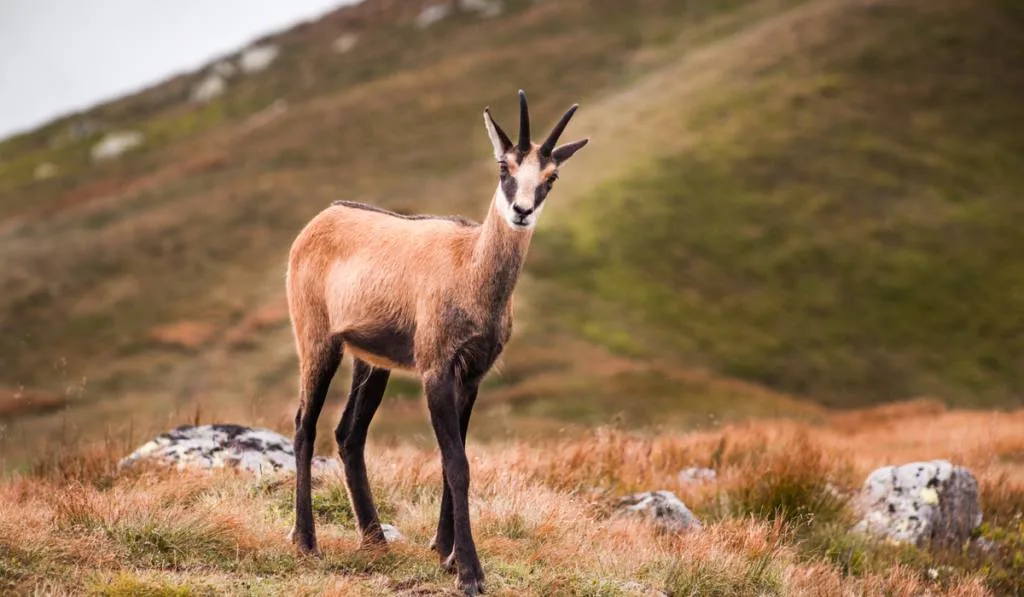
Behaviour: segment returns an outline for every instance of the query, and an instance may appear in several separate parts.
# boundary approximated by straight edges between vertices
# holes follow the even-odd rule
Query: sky
[[[163,80],[172,75],[197,68],[215,56],[235,51],[257,37],[318,16],[350,0],[0,0],[0,139],[32,129],[56,117],[113,99]]]

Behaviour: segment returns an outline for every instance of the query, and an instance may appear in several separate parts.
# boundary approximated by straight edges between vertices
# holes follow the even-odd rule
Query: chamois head
[[[492,118],[488,108],[484,112],[484,120],[493,148],[495,158],[498,162],[501,194],[496,200],[501,213],[512,228],[526,230],[534,227],[543,207],[544,202],[558,175],[558,167],[589,142],[588,138],[558,146],[557,141],[579,105],[574,104],[562,117],[551,131],[545,141],[540,145],[532,143],[530,135],[530,122],[526,94],[519,89],[520,113],[520,125],[518,143],[514,145],[508,136]]]

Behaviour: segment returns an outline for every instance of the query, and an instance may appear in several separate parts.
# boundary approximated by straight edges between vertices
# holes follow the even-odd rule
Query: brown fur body
[[[287,276],[288,301],[300,354],[314,352],[318,345],[336,336],[344,350],[371,365],[382,368],[412,370],[424,376],[450,359],[471,336],[487,336],[504,345],[511,334],[512,312],[511,294],[533,231],[511,229],[501,219],[493,205],[483,224],[446,218],[408,218],[380,210],[348,204],[335,204],[314,217],[300,233],[292,245]],[[380,350],[378,338],[411,345]],[[405,352],[411,359],[395,358]]]

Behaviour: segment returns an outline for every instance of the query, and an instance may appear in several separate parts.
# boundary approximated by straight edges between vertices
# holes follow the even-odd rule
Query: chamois
[[[458,574],[458,585],[468,594],[482,593],[484,578],[471,532],[468,504],[469,468],[464,441],[480,383],[512,335],[512,295],[538,218],[562,164],[587,143],[589,138],[555,147],[578,105],[571,106],[540,145],[532,143],[526,94],[519,90],[520,124],[518,143],[514,145],[485,107],[484,122],[498,166],[499,180],[486,218],[481,224],[456,216],[407,216],[355,202],[337,201],[315,216],[298,235],[290,250],[286,283],[290,318],[300,364],[299,405],[295,421],[294,445],[296,458],[295,521],[290,537],[301,553],[318,554],[312,511],[310,470],[318,416],[345,349],[353,355],[353,377],[349,397],[335,434],[345,473],[346,486],[365,548],[386,546],[367,478],[364,453],[368,427],[380,403],[392,368],[410,370],[421,376],[432,424],[442,456],[443,484],[439,523],[431,544],[446,569]]]

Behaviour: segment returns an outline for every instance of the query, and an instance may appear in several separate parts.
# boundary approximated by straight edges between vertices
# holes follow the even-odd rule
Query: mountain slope
[[[279,45],[282,55],[266,72],[231,80],[225,95],[201,106],[187,102],[189,90],[205,73],[186,73],[160,86],[0,143],[0,283],[0,415],[7,423],[3,452],[15,462],[57,438],[158,429],[188,417],[237,419],[287,430],[294,411],[295,358],[282,300],[284,261],[291,238],[308,219],[335,198],[355,199],[409,212],[456,212],[481,218],[495,181],[479,113],[486,104],[512,129],[515,89],[526,88],[539,129],[577,100],[582,107],[566,136],[591,135],[594,141],[568,166],[539,228],[519,294],[518,334],[488,386],[473,425],[480,438],[545,432],[622,417],[628,424],[679,427],[757,415],[822,416],[818,403],[851,404],[930,393],[957,403],[1009,404],[1020,379],[1020,240],[1013,233],[1021,171],[1020,48],[1021,11],[1012,2],[941,0],[922,8],[907,0],[730,1],[697,7],[669,0],[512,2],[496,20],[459,12],[422,31],[412,21],[429,2],[368,1],[264,40]],[[374,433],[431,441],[415,381],[396,376]],[[87,152],[106,129],[145,132],[146,144],[116,162],[91,164]],[[336,381],[322,427],[328,438],[347,379]],[[101,129],[75,140],[66,131],[83,118]],[[31,173],[43,161],[57,165],[58,176],[36,181]],[[355,49],[337,54],[334,39],[357,33]]]
[[[1024,238],[1018,228],[1024,217],[1024,134],[1022,12],[1007,2],[946,0],[921,5],[908,2],[822,3],[801,12],[784,30],[762,38],[718,86],[691,97],[678,132],[691,139],[684,149],[667,152],[600,188],[556,218],[560,231],[545,235],[539,261],[545,278],[625,307],[646,325],[644,335],[629,329],[629,344],[665,349],[737,376],[841,406],[931,393],[962,404],[1010,405],[1024,392]],[[590,326],[594,340],[623,334],[614,317],[593,319],[578,307],[579,327]]]

